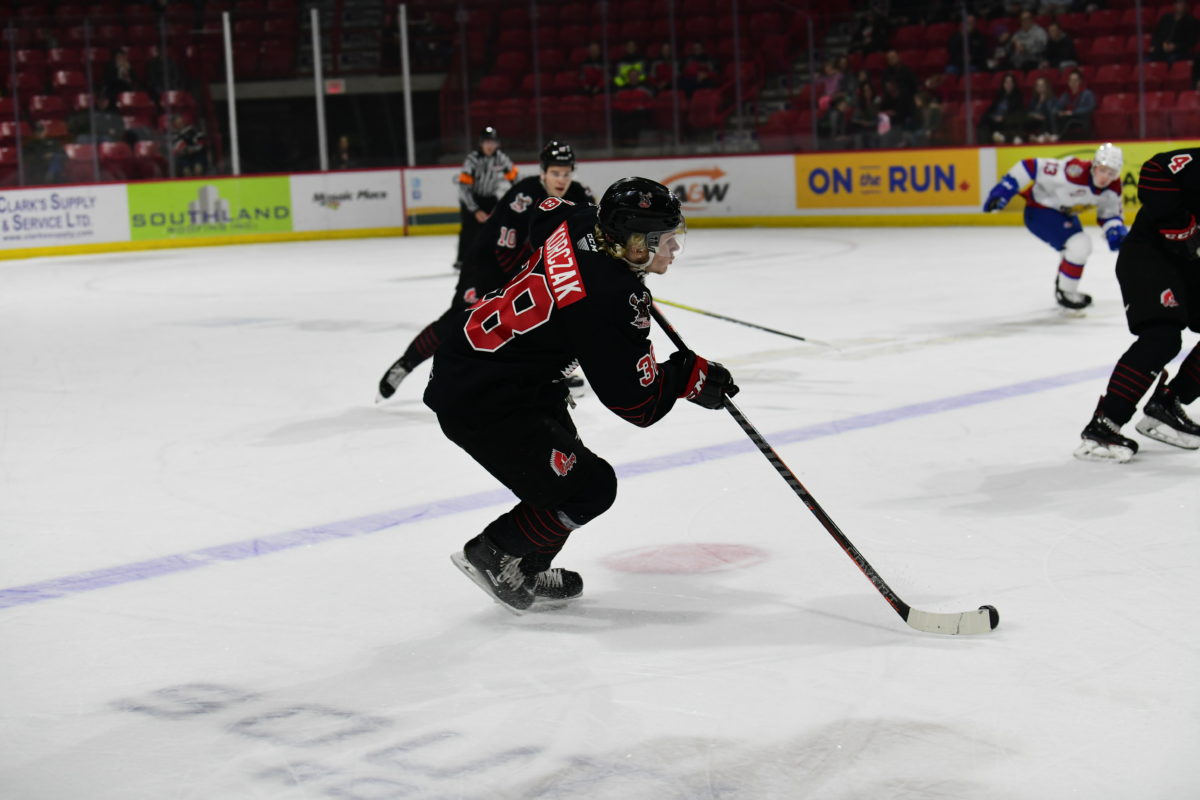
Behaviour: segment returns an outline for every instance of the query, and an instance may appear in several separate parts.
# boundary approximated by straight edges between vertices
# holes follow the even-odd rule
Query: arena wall
[[[455,233],[459,229],[455,166],[387,169],[111,184],[0,189],[0,258],[173,247],[296,240]],[[668,185],[681,197],[690,227],[772,226],[777,227],[959,225],[1020,225],[1022,203],[995,214],[980,213],[984,198],[1003,172],[1023,158],[1091,156],[1095,143],[1062,143],[1027,147],[915,149],[784,155],[715,155],[637,160],[590,160],[579,163],[577,178],[598,194],[614,180],[629,175],[647,176]],[[1136,176],[1144,159],[1157,152],[1197,142],[1124,142],[1125,164],[1122,177],[1128,221],[1137,209]],[[520,164],[522,175],[535,172],[536,164]]]

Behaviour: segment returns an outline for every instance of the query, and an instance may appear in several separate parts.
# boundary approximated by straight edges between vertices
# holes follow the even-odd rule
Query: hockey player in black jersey
[[[623,178],[608,188],[597,207],[551,197],[539,204],[531,228],[532,253],[514,278],[459,316],[454,330],[437,351],[424,399],[437,416],[444,433],[519,497],[519,503],[489,524],[451,559],[472,580],[506,607],[519,613],[538,600],[568,600],[583,592],[578,573],[549,566],[572,532],[607,510],[616,497],[616,476],[611,466],[582,443],[569,414],[561,374],[581,365],[598,399],[617,415],[637,426],[650,426],[668,413],[680,396],[713,410],[738,391],[728,370],[689,351],[674,352],[666,362],[657,361],[649,340],[651,294],[643,282],[647,273],[664,274],[682,247],[685,225],[679,202],[665,186],[644,178]]]
[[[1080,459],[1126,462],[1138,451],[1137,443],[1121,435],[1120,428],[1132,418],[1142,398],[1158,380],[1135,430],[1153,439],[1186,449],[1200,449],[1200,428],[1182,408],[1200,396],[1200,344],[1195,345],[1183,361],[1175,378],[1169,381],[1165,366],[1181,351],[1183,329],[1200,332],[1200,182],[1200,147],[1159,153],[1144,163],[1139,174],[1138,197],[1142,205],[1117,258],[1116,273],[1122,292],[1129,329],[1138,338],[1117,362],[1091,421],[1084,429],[1075,456]]]
[[[391,365],[380,380],[376,403],[390,398],[403,380],[418,365],[430,357],[447,334],[447,327],[460,313],[488,291],[502,286],[525,260],[529,253],[529,221],[538,205],[547,197],[564,198],[578,204],[595,203],[594,197],[589,189],[574,180],[575,157],[570,144],[550,140],[540,153],[540,174],[521,179],[502,197],[483,226],[471,256],[463,264],[450,308],[415,337],[401,357]]]

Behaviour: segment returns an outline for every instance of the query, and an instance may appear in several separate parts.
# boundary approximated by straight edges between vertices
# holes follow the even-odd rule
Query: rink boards
[[[451,166],[24,188],[0,190],[0,258],[117,250],[314,239],[454,233],[458,230],[457,166]],[[782,155],[711,155],[633,160],[585,160],[578,165],[577,179],[598,195],[613,181],[633,174],[652,178],[670,187],[680,198],[691,227],[794,226],[1020,225],[1022,204],[1013,204],[1001,213],[984,214],[979,210],[989,190],[1004,172],[1023,158],[1091,156],[1097,143],[1061,143],[1030,147],[913,149]],[[1140,165],[1156,152],[1200,143],[1156,141],[1120,143],[1126,155],[1122,177],[1127,220],[1137,211],[1136,184]],[[535,174],[536,164],[521,164],[521,174]]]

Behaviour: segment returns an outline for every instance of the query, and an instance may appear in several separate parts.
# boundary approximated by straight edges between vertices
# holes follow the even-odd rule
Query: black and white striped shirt
[[[461,202],[469,211],[476,211],[479,207],[476,197],[501,197],[508,189],[518,173],[511,159],[502,150],[498,149],[490,156],[486,156],[479,149],[469,153],[456,180],[459,185],[459,197]]]

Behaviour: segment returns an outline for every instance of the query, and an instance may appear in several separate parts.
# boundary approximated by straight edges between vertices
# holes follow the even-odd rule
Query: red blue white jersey
[[[1074,216],[1090,207],[1096,207],[1099,226],[1104,228],[1123,223],[1122,213],[1123,209],[1120,179],[1115,180],[1106,186],[1094,186],[1090,161],[1076,158],[1030,158],[1018,162],[1006,173],[1017,182],[1018,191],[1030,206],[1054,209],[1066,215]]]

